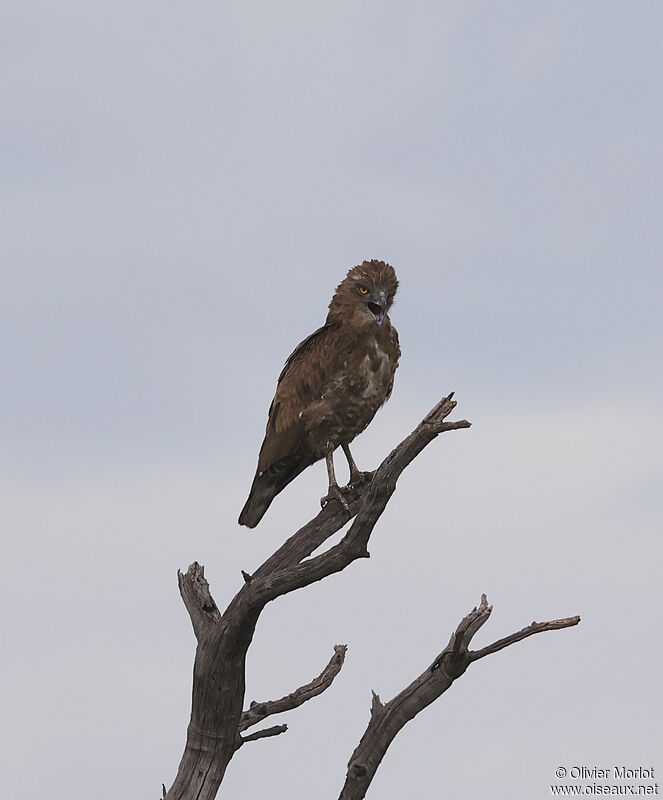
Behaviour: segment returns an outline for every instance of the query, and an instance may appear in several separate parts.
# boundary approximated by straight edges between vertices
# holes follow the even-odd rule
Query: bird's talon
[[[358,471],[352,475],[347,488],[349,488],[355,493],[363,486],[371,482],[375,471],[368,471],[364,472]]]
[[[350,513],[349,505],[344,493],[347,487],[343,488],[336,486],[330,486],[328,494],[320,499],[321,507],[324,509],[330,500],[334,499],[338,501],[349,516]]]

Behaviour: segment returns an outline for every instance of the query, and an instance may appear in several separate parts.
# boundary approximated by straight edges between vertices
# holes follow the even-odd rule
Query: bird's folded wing
[[[258,471],[262,472],[280,460],[294,453],[301,446],[305,431],[302,416],[310,404],[320,398],[329,380],[330,375],[336,365],[330,362],[331,345],[340,323],[333,322],[326,324],[311,334],[298,345],[287,360],[278,380],[276,392],[269,410],[266,432],[259,456]]]

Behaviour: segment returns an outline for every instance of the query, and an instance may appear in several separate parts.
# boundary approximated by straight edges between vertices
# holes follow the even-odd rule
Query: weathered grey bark
[[[461,621],[446,647],[426,670],[408,686],[391,700],[383,704],[374,692],[370,713],[370,721],[357,747],[350,759],[345,783],[338,800],[362,800],[390,744],[406,723],[434,701],[451,686],[454,681],[463,674],[471,663],[536,633],[570,627],[578,624],[580,620],[578,616],[541,623],[534,622],[529,626],[477,651],[468,650],[473,637],[490,616],[492,609],[487,602],[486,595],[482,595],[481,603]]]
[[[284,733],[287,729],[286,724],[268,727],[246,735],[241,733],[272,715],[293,709],[326,690],[341,670],[345,659],[346,645],[335,645],[332,658],[319,676],[281,699],[259,703],[253,702],[241,715],[232,730],[228,724],[224,715],[243,703],[244,673],[242,651],[245,642],[240,643],[240,653],[234,653],[227,663],[227,644],[222,640],[230,627],[212,599],[202,566],[195,561],[185,574],[178,573],[180,589],[186,607],[189,612],[198,642],[194,667],[194,678],[191,722],[187,732],[187,744],[175,782],[165,797],[196,798],[214,798],[228,762],[236,750],[247,742]],[[232,695],[233,687],[242,687],[238,703]],[[198,726],[206,724],[210,727],[206,729]]]
[[[394,492],[398,478],[415,457],[442,432],[469,427],[468,421],[445,422],[455,405],[451,395],[443,399],[404,441],[399,444],[372,475],[367,475],[349,505],[349,515],[337,501],[330,501],[318,515],[293,535],[251,575],[243,571],[244,584],[222,614],[210,594],[203,567],[194,562],[185,574],[178,573],[180,591],[191,620],[197,641],[193,680],[192,707],[185,748],[173,786],[164,796],[170,800],[214,800],[227,767],[237,749],[244,743],[284,733],[288,726],[276,725],[247,734],[243,732],[270,716],[293,709],[329,688],[343,664],[346,646],[336,645],[334,656],[319,677],[279,700],[254,703],[242,712],[245,690],[245,660],[260,613],[269,601],[338,572],[357,559],[369,556],[367,545],[375,525]],[[579,617],[534,624],[476,652],[467,649],[474,635],[492,612],[483,595],[481,605],[462,620],[446,648],[420,677],[385,705],[374,694],[370,723],[351,759],[340,800],[363,797],[391,741],[406,722],[441,695],[474,661],[538,632],[576,625]],[[309,556],[351,519],[355,519],[342,540],[316,557]]]
[[[358,558],[369,557],[367,546],[372,531],[395,490],[398,478],[415,457],[440,433],[471,426],[467,421],[445,422],[456,404],[451,395],[442,399],[409,436],[397,446],[358,490],[349,505],[349,514],[335,501],[329,502],[321,512],[292,536],[251,575],[244,573],[244,584],[222,615],[211,596],[202,568],[195,562],[185,574],[178,573],[180,592],[191,619],[197,643],[194,667],[191,716],[185,748],[174,783],[165,796],[170,800],[214,800],[226,769],[235,751],[246,741],[282,733],[285,726],[276,726],[242,738],[240,731],[250,726],[242,723],[255,718],[255,706],[242,713],[245,690],[245,660],[260,613],[269,601],[340,571]],[[311,558],[311,554],[347,523],[349,518],[355,520],[341,541],[321,554]],[[320,691],[305,692],[302,686],[297,702],[279,701],[263,704],[265,708],[293,708]],[[326,689],[342,664],[342,657],[337,669],[319,691]]]

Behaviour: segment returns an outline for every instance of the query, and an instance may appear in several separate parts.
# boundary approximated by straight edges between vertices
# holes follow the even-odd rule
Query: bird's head
[[[329,307],[328,320],[340,317],[355,316],[358,321],[381,325],[392,304],[398,286],[398,282],[394,268],[385,262],[372,259],[350,269],[345,278],[337,288]]]

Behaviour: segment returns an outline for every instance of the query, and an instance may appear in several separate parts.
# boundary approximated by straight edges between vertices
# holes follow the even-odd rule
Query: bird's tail
[[[266,472],[261,475],[256,474],[247,500],[239,516],[238,520],[239,524],[252,528],[256,527],[269,507],[277,492],[273,483]]]
[[[252,528],[256,527],[268,509],[274,498],[309,465],[313,463],[313,459],[303,458],[297,454],[280,460],[262,473],[256,472],[248,498],[238,518],[239,524]]]

